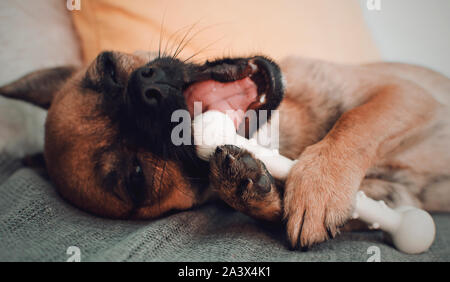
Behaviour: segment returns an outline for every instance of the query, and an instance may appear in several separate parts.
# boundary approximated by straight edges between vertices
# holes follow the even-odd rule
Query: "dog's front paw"
[[[326,144],[319,143],[309,147],[303,152],[298,161],[291,170],[286,183],[284,203],[284,211],[287,222],[287,234],[291,247],[295,249],[306,249],[314,244],[319,243],[335,236],[338,230],[350,216],[355,194],[358,188],[359,179],[358,169],[352,172],[353,166],[345,164],[346,159],[341,157],[333,148]]]
[[[233,208],[253,217],[270,221],[277,221],[281,219],[282,209],[282,201],[274,180],[262,162],[254,158],[252,154],[245,150],[231,145],[225,145],[217,148],[213,156],[210,161],[210,184],[224,201]]]

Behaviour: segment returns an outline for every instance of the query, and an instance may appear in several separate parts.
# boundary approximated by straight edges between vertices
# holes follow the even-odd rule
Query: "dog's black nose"
[[[167,78],[165,73],[163,69],[155,67],[145,66],[138,69],[134,72],[132,80],[129,82],[133,84],[134,91],[137,96],[139,101],[149,106],[155,106],[159,105],[162,101],[167,96],[169,91],[167,82]]]
[[[162,112],[172,112],[178,109],[183,109],[186,107],[183,93],[183,88],[185,84],[183,66],[178,64],[176,60],[160,59],[151,62],[134,70],[130,76],[127,87],[127,97],[124,101],[128,103],[131,109],[136,110],[143,111],[157,115]]]

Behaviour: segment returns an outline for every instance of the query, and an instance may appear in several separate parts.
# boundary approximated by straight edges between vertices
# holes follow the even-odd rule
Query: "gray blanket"
[[[0,261],[65,261],[73,255],[67,255],[67,250],[71,245],[80,249],[81,261],[357,261],[364,262],[378,254],[381,261],[450,261],[450,215],[446,214],[433,215],[437,225],[437,239],[429,251],[420,255],[405,255],[383,242],[383,234],[378,232],[343,233],[333,240],[316,246],[307,252],[293,251],[288,250],[283,228],[267,226],[219,204],[210,204],[193,210],[176,213],[152,221],[113,220],[96,217],[79,210],[62,200],[50,182],[31,169],[23,167],[20,161],[3,154],[0,159]]]

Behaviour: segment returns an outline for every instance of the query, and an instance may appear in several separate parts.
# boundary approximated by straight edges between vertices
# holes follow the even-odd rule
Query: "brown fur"
[[[297,165],[293,168],[287,181],[284,202],[288,235],[292,246],[307,246],[322,241],[335,234],[338,226],[342,225],[348,218],[355,192],[362,188],[372,197],[385,200],[392,205],[406,204],[421,205],[429,210],[450,211],[450,187],[442,183],[450,174],[450,155],[448,151],[450,129],[449,100],[450,81],[434,72],[404,65],[389,65],[390,72],[378,64],[363,66],[342,66],[294,58],[290,58],[281,65],[287,80],[287,97],[280,107],[281,153],[291,157],[299,156]],[[429,193],[429,185],[436,180],[441,184],[439,201]],[[302,107],[308,117],[301,119],[292,118],[292,107]],[[327,124],[335,118],[338,111],[343,113],[325,136],[317,128],[327,128]],[[370,183],[365,178],[381,179]],[[440,204],[431,205],[431,198]],[[421,88],[427,84],[435,89]],[[440,84],[431,84],[430,80]],[[295,100],[299,105],[292,105]],[[381,181],[385,178],[390,181]]]
[[[299,58],[287,58],[281,65],[287,81],[285,98],[279,108],[280,128],[280,153],[298,161],[292,170],[284,186],[284,216],[287,221],[287,232],[292,248],[307,247],[335,236],[339,229],[349,218],[356,192],[360,189],[366,192],[372,198],[386,201],[389,206],[410,205],[421,207],[431,211],[450,211],[450,154],[447,147],[450,142],[450,80],[429,70],[407,65],[382,63],[363,66],[346,66]],[[258,208],[250,209],[251,203],[247,202],[246,212],[254,217]],[[345,229],[360,228],[361,224],[353,224]],[[264,202],[276,202],[275,198],[265,198]]]
[[[210,181],[214,191],[231,206],[254,217],[278,222],[283,215],[287,223],[287,234],[292,247],[306,247],[334,236],[349,217],[356,192],[361,189],[374,199],[382,199],[392,206],[407,204],[421,206],[431,211],[450,211],[450,154],[448,148],[450,137],[450,79],[429,70],[409,65],[384,63],[360,66],[346,66],[299,58],[288,58],[280,64],[287,81],[285,98],[279,107],[280,127],[280,153],[288,157],[298,159],[285,184],[275,185],[275,180],[271,179],[263,185],[254,185],[263,177],[270,175],[262,164],[246,151],[230,147],[217,151],[211,163]],[[46,123],[45,158],[49,174],[62,196],[81,208],[102,216],[125,218],[152,218],[174,209],[187,209],[208,199],[212,194],[202,192],[182,173],[178,163],[161,159],[147,152],[134,152],[114,140],[114,129],[106,118],[98,115],[99,99],[97,95],[80,89],[81,78],[86,72],[95,79],[98,75],[94,62],[91,66],[79,70],[69,77],[55,77],[55,70],[43,71],[0,89],[1,95],[26,100],[45,107],[51,102]],[[100,181],[119,162],[124,172],[132,169],[131,155],[135,155],[144,167],[148,189],[145,203],[136,208],[119,183],[111,183],[112,189],[106,189]],[[115,53],[119,76],[126,77],[137,67],[148,61],[148,57]],[[50,82],[44,92],[36,86],[44,77]],[[104,149],[98,164],[92,163],[92,156]],[[69,67],[62,73],[73,74]],[[24,96],[24,89],[31,93]],[[115,146],[113,150],[106,149]]]
[[[191,207],[195,204],[202,201],[202,197],[197,190],[181,172],[178,164],[172,161],[164,161],[147,152],[130,152],[119,144],[112,153],[104,154],[100,162],[100,168],[96,168],[92,158],[98,149],[105,148],[115,144],[114,133],[117,129],[110,127],[110,121],[105,117],[98,114],[100,99],[98,93],[82,92],[80,87],[83,76],[88,73],[94,78],[98,76],[94,61],[89,67],[73,72],[71,68],[63,69],[63,74],[71,72],[72,76],[55,75],[56,72],[61,72],[62,68],[42,70],[24,77],[0,90],[2,95],[32,102],[43,107],[49,107],[45,131],[45,146],[44,153],[48,174],[63,197],[82,209],[101,216],[119,218],[154,218],[170,210],[177,209],[183,210]],[[105,187],[101,182],[102,174],[107,174],[114,163],[120,160],[125,163],[124,170],[132,169],[131,161],[127,156],[132,154],[136,155],[143,165],[144,173],[150,177],[146,178],[147,186],[156,188],[147,190],[147,202],[142,203],[137,210],[123,189],[121,183],[111,183],[112,187]],[[137,67],[145,63],[145,59],[138,56],[115,53],[119,66],[118,75],[126,77]],[[42,81],[46,81],[45,89],[41,89]]]
[[[219,195],[222,199],[235,209],[259,219],[271,221],[280,221],[282,217],[282,195],[280,190],[278,190],[274,179],[269,174],[264,164],[254,158],[252,154],[246,151],[234,146],[225,145],[218,148],[215,153],[210,162],[210,185]],[[260,185],[260,177],[264,177],[265,181]]]

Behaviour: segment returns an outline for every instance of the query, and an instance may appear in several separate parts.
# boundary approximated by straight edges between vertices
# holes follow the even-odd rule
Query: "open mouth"
[[[250,110],[267,109],[273,109],[278,105],[282,95],[281,86],[281,75],[278,67],[273,62],[261,57],[257,57],[246,60],[243,64],[241,59],[237,65],[232,62],[215,63],[204,71],[208,73],[208,78],[191,84],[184,92],[186,103],[189,111],[192,117],[201,113],[212,110],[220,111],[228,115],[233,121],[237,129],[244,120],[246,112]],[[201,111],[193,105],[197,102],[201,102]]]

